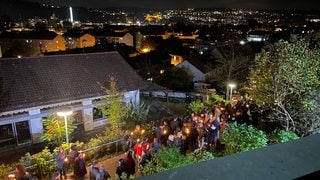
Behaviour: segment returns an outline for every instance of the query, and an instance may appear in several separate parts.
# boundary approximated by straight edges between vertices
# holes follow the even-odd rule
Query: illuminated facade
[[[11,57],[13,56],[16,57],[20,56],[24,57],[37,56],[43,53],[47,52],[51,52],[62,51],[66,50],[65,41],[64,37],[53,32],[49,31],[40,32],[30,31],[15,31],[11,32],[7,32],[0,35],[0,43],[2,50],[3,55]]]
[[[88,47],[92,47],[94,46],[96,41],[94,36],[91,35],[87,33],[72,33],[74,32],[68,33],[68,32],[62,35],[66,38],[66,45],[68,49],[83,48]]]

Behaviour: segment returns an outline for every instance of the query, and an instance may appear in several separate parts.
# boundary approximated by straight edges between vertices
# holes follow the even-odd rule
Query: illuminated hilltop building
[[[149,24],[151,21],[159,22],[162,18],[162,16],[160,14],[156,13],[152,14],[147,14],[145,20],[148,21]]]

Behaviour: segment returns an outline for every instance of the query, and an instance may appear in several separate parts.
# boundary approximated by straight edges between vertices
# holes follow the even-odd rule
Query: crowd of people
[[[73,170],[73,174],[76,180],[83,180],[85,176],[87,173],[86,163],[84,158],[85,154],[77,150],[77,146],[76,144],[72,144],[69,153],[67,153],[63,147],[60,147],[56,155],[57,169],[57,173],[56,171],[53,175],[52,180],[63,179],[67,179],[67,174],[66,174],[68,166],[70,165]]]
[[[218,103],[213,106],[211,110],[206,110],[199,114],[193,113],[183,118],[178,118],[176,117],[169,120],[164,120],[160,122],[160,124],[153,126],[153,142],[148,141],[150,137],[144,136],[145,131],[138,124],[132,132],[127,131],[124,138],[125,144],[125,150],[130,153],[129,157],[134,157],[139,167],[144,167],[151,158],[152,153],[158,152],[161,147],[178,148],[182,154],[186,155],[186,154],[195,150],[204,148],[207,149],[212,147],[219,148],[220,142],[220,135],[225,130],[227,123],[232,123],[234,122],[251,124],[255,125],[261,112],[252,103],[245,101],[238,101],[234,104],[229,106],[225,106]],[[120,176],[121,172],[126,172],[129,170],[125,170],[127,163],[125,158],[118,161],[120,170],[116,172]],[[130,173],[126,174],[130,176]]]
[[[134,131],[129,134],[126,138],[127,146],[127,150],[132,150],[137,159],[139,163],[142,159],[142,153],[149,154],[149,151],[153,152],[157,152],[162,146],[171,147],[175,147],[180,149],[181,153],[185,154],[190,151],[200,148],[206,148],[210,146],[217,146],[220,136],[220,132],[224,129],[226,120],[222,118],[222,113],[220,105],[216,104],[212,111],[208,111],[200,114],[199,115],[194,113],[182,119],[176,117],[171,120],[163,120],[160,124],[153,127],[153,142],[150,143],[148,139],[143,136],[143,131],[138,124]]]
[[[135,175],[136,171],[139,167],[144,167],[151,158],[152,154],[158,152],[162,147],[177,148],[185,155],[190,152],[199,149],[219,146],[220,139],[220,135],[224,130],[227,123],[231,123],[236,121],[239,123],[246,123],[255,125],[261,115],[261,111],[255,106],[245,101],[237,101],[237,103],[231,106],[222,106],[218,103],[211,109],[198,114],[192,113],[188,116],[181,118],[175,117],[168,120],[164,120],[153,126],[151,136],[145,136],[145,131],[138,124],[132,132],[126,131],[124,138],[123,150],[126,152],[124,157],[119,159],[118,166],[116,170],[116,175],[121,179],[124,173],[128,177]],[[52,180],[62,179],[66,179],[67,166],[71,166],[73,170],[73,175],[76,180],[84,180],[87,173],[86,163],[84,159],[84,154],[78,151],[76,144],[72,144],[68,154],[61,146],[56,154],[57,170],[52,176]],[[112,177],[102,163],[100,167],[96,161],[90,167],[90,180],[105,180]],[[31,179],[31,177],[26,171],[23,165],[16,166],[16,174],[15,179],[20,180]],[[153,138],[152,142],[148,140]]]

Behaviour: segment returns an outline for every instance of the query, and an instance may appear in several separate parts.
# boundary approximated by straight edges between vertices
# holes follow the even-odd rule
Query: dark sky
[[[25,0],[30,1],[43,3],[44,2],[50,4],[58,5],[77,6],[87,7],[91,8],[118,7],[128,7],[153,8],[211,8],[232,8],[255,9],[289,9],[293,10],[298,9],[306,10],[304,9],[316,10],[320,10],[320,0]]]

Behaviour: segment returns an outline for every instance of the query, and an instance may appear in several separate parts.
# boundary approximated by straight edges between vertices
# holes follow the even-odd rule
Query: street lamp
[[[228,84],[228,85],[230,88],[230,102],[232,99],[232,95],[233,89],[236,85],[232,83]]]
[[[71,108],[69,107],[65,107],[63,108],[62,108],[57,111],[57,115],[63,117],[64,117],[65,124],[66,138],[66,143],[69,144],[68,131],[67,116],[73,115],[72,114],[73,112]]]

